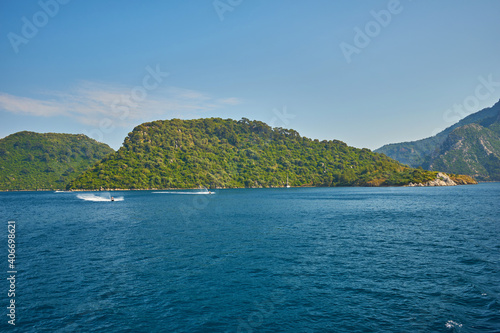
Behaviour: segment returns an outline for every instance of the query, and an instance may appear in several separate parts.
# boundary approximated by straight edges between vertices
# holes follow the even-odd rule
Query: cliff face
[[[374,151],[386,154],[386,155],[413,167],[421,166],[426,169],[433,170],[438,170],[450,173],[457,173],[469,175],[479,180],[500,180],[500,102],[491,107],[478,112],[467,117],[433,137],[417,141],[386,145]]]
[[[454,173],[461,173],[469,175],[481,180],[500,180],[500,137],[493,131],[478,124],[471,124],[456,129],[450,134],[442,145],[432,154],[424,165],[433,170],[444,170]]]

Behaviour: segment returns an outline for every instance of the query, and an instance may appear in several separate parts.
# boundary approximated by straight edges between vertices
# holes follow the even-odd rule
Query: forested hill
[[[8,136],[0,140],[0,190],[26,190],[49,189],[64,189],[67,183],[87,169],[93,164],[114,151],[108,146],[82,135],[47,133],[45,134],[23,131]]]
[[[286,185],[288,175],[290,186],[360,186],[403,185],[424,182],[435,178],[436,173],[407,167],[382,154],[374,153],[367,149],[358,149],[351,147],[340,141],[320,141],[302,137],[296,131],[280,128],[272,128],[261,121],[251,121],[245,118],[239,121],[212,118],[208,119],[186,120],[177,119],[145,123],[138,126],[125,138],[123,145],[118,151],[108,156],[69,184],[67,189],[149,189],[172,188],[193,188],[201,186],[225,188],[244,187],[281,187]]]

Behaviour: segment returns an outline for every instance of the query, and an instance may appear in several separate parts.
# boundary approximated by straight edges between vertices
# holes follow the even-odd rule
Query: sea
[[[0,192],[0,215],[3,226],[0,235],[0,258],[4,283],[0,283],[0,331],[5,332],[411,332],[500,332],[500,183],[482,183],[478,185],[447,187],[217,189],[209,193],[198,190],[98,192]]]

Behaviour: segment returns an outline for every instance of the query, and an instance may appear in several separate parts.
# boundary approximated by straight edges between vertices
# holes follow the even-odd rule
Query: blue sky
[[[0,0],[0,137],[24,130],[43,132],[84,133],[117,149],[133,127],[143,122],[160,119],[213,117],[258,119],[274,126],[297,129],[304,136],[320,139],[339,139],[353,146],[375,149],[387,143],[414,140],[433,135],[468,114],[492,105],[500,99],[500,2],[495,0],[468,1],[460,0],[427,1],[423,0],[358,1],[234,0],[133,1],[57,0],[24,1]]]

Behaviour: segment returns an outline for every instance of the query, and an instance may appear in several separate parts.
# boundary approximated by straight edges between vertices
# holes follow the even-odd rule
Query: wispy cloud
[[[60,105],[58,105],[52,101],[32,99],[32,98],[23,97],[2,93],[0,91],[0,108],[6,111],[14,113],[20,113],[29,114],[37,116],[55,116],[59,115],[64,114],[64,109],[61,109]]]
[[[76,86],[66,91],[41,91],[37,98],[12,95],[0,92],[0,109],[8,112],[42,117],[65,116],[70,117],[85,125],[96,126],[105,118],[110,119],[115,126],[122,127],[134,125],[138,122],[177,117],[192,117],[201,116],[205,112],[228,106],[240,104],[241,100],[234,97],[215,97],[203,92],[175,87],[159,88],[142,100],[131,99],[131,88],[121,85],[116,85],[94,82],[83,81]]]

